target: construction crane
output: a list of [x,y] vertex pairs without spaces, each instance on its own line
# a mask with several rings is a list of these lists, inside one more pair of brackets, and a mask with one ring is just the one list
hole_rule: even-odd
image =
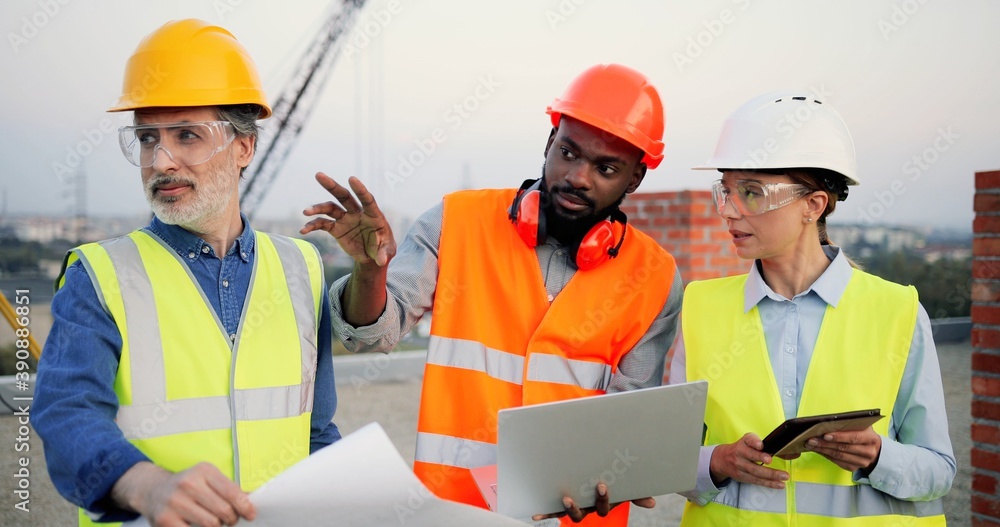
[[[21,323],[27,320],[25,317],[19,317],[14,308],[7,299],[1,290],[0,292],[0,313],[6,320],[12,329],[14,329],[16,336],[18,331],[27,331],[27,325]],[[36,361],[40,358],[41,349],[39,345],[32,334],[28,331],[27,336],[28,347],[27,348],[31,355]]]
[[358,13],[364,5],[366,0],[341,0],[339,9],[333,9],[295,68],[293,75],[273,105],[271,118],[258,143],[258,162],[247,169],[245,182],[241,191],[241,210],[252,218],[277,176],[310,115],[343,45],[345,32],[353,25]]
[[[290,80],[272,107],[272,128],[267,129],[258,142],[258,152],[262,153],[255,169],[248,168],[242,191],[241,209],[250,216],[267,193],[305,124],[322,89],[327,80],[342,46],[344,33],[353,25],[358,13],[364,6],[366,0],[339,0],[340,8],[333,8],[317,34],[300,60]],[[82,199],[85,194],[85,176],[81,173],[77,182],[77,238],[85,220],[85,211]],[[0,314],[15,331],[21,327],[10,303],[0,293]],[[29,335],[29,352],[37,360],[41,351],[39,344]],[[4,189],[0,203],[0,219],[6,211],[6,193]]]

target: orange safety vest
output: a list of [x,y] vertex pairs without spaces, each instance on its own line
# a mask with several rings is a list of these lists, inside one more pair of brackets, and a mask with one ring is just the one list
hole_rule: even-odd
[[[522,241],[508,220],[506,210],[514,196],[514,189],[455,192],[445,197],[431,332],[423,386],[414,470],[420,479],[441,498],[487,507],[468,469],[496,464],[497,417],[500,409],[604,394],[622,357],[641,339],[665,305],[676,269],[673,257],[646,235],[628,225],[620,255],[594,269],[577,272],[554,301],[549,301],[536,253]],[[626,525],[629,506],[620,506],[604,520],[593,515],[583,525]]]

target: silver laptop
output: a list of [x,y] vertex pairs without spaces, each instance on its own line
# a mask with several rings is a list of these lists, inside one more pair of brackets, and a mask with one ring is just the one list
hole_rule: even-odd
[[707,389],[707,381],[687,383],[502,410],[499,414],[497,466],[474,469],[473,474],[480,491],[493,510],[510,517],[524,519],[536,515],[563,511],[562,496],[570,496],[580,508],[593,506],[596,498],[595,487],[599,481],[607,484],[612,502],[617,502],[690,490],[695,488],[699,449],[701,445]]

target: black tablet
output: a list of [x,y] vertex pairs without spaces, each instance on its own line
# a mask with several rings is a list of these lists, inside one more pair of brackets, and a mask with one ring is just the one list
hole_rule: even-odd
[[773,456],[800,453],[806,451],[805,444],[808,439],[821,436],[830,432],[846,430],[863,430],[884,417],[880,412],[880,408],[856,411],[794,418],[784,421],[762,440],[764,445],[763,451]]

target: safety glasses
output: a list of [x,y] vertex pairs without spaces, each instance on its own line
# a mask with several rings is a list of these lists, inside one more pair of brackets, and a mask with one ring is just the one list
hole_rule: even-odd
[[189,166],[205,163],[215,155],[229,146],[235,138],[235,132],[231,123],[227,121],[205,121],[167,124],[149,124],[119,127],[119,144],[126,159],[135,166],[143,168],[152,167],[159,149],[176,163]]
[[793,183],[763,183],[751,180],[732,180],[728,181],[718,180],[713,183],[712,188],[713,197],[719,214],[723,214],[727,202],[732,204],[741,215],[749,216],[758,215],[780,208],[810,193],[810,189],[804,185]]

